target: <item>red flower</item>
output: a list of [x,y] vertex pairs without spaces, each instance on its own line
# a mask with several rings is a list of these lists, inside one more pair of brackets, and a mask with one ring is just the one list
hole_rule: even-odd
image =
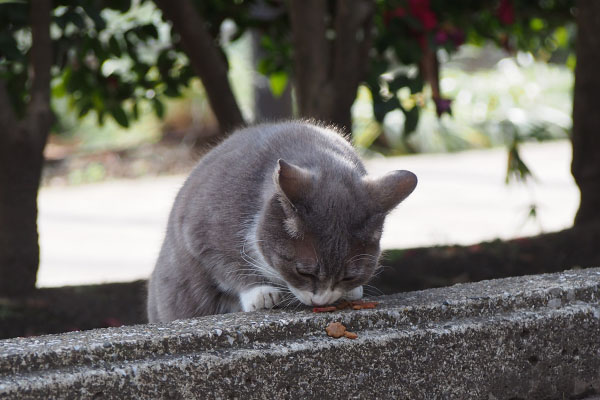
[[436,27],[437,23],[437,19],[436,16],[431,9],[429,0],[409,0],[409,4],[410,10],[412,15],[420,21],[425,31],[429,31]]
[[450,41],[457,47],[463,44],[465,40],[465,33],[460,29],[454,26],[453,24],[447,22],[442,24],[441,24],[434,37],[436,43],[441,45],[449,41]]
[[509,25],[515,23],[515,15],[514,6],[512,0],[501,0],[498,8],[496,13],[501,23],[505,25]]
[[391,19],[394,18],[401,18],[405,16],[406,16],[406,10],[402,7],[397,7],[397,8],[387,11],[384,12],[384,21],[385,25],[388,25]]
[[[423,30],[430,31],[434,29],[437,25],[437,18],[434,12],[431,10],[429,0],[409,0],[409,5],[410,15],[419,20],[423,27]],[[406,9],[402,7],[398,7],[384,13],[384,22],[387,26],[392,18],[404,18],[407,14]]]
[[453,32],[450,32],[450,39],[454,44],[457,47],[461,46],[465,41],[465,33],[461,30],[458,29]]
[[444,30],[440,30],[436,32],[435,37],[435,42],[438,44],[443,44],[448,41],[449,37],[448,32]]

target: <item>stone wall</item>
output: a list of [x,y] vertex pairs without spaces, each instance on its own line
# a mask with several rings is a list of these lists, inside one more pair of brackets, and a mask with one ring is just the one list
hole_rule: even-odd
[[[377,308],[370,310],[347,310],[318,314],[304,308],[213,316],[164,324],[142,325],[0,341],[0,398],[271,398],[309,398],[520,399],[574,399],[593,398],[600,393],[600,268],[551,274],[502,279],[381,297]],[[331,321],[338,321],[359,335],[357,339],[334,339],[327,336],[324,329]]]

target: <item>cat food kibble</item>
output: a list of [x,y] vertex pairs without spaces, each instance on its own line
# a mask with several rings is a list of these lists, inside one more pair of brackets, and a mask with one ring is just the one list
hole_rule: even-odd
[[375,309],[379,302],[365,302],[361,300],[356,301],[343,301],[338,304],[334,306],[316,307],[313,308],[313,312],[317,313],[324,312],[331,312],[348,308],[351,308],[355,310],[368,309]]
[[357,302],[352,302],[352,307],[354,310],[369,309],[374,309],[377,305],[379,303],[375,302],[371,302],[355,301]]
[[359,336],[356,333],[347,331],[344,334],[345,337],[349,339],[355,339]]
[[345,335],[346,330],[345,326],[338,322],[331,322],[326,328],[327,335],[332,337],[335,338],[339,338]]
[[336,311],[338,308],[335,306],[328,306],[324,307],[315,307],[313,308],[313,312],[317,313],[322,312],[327,312]]

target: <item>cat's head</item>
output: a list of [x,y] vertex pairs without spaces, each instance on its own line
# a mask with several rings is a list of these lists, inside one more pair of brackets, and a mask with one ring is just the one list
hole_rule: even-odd
[[259,251],[271,270],[283,280],[293,294],[303,303],[309,305],[331,304],[348,292],[368,282],[377,268],[380,254],[380,240],[385,216],[414,190],[418,180],[413,173],[406,171],[393,171],[380,178],[373,178],[362,175],[355,167],[344,166],[325,171],[316,172],[279,160],[274,175],[276,191],[257,227],[257,242]]

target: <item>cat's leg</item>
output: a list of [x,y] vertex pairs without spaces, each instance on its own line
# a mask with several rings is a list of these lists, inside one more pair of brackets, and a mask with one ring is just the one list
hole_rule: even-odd
[[359,286],[349,291],[344,294],[343,298],[347,300],[358,300],[362,298],[363,296],[363,286]]
[[246,312],[261,309],[269,309],[277,305],[281,298],[281,292],[276,288],[266,285],[253,287],[240,293],[239,297],[242,310]]

